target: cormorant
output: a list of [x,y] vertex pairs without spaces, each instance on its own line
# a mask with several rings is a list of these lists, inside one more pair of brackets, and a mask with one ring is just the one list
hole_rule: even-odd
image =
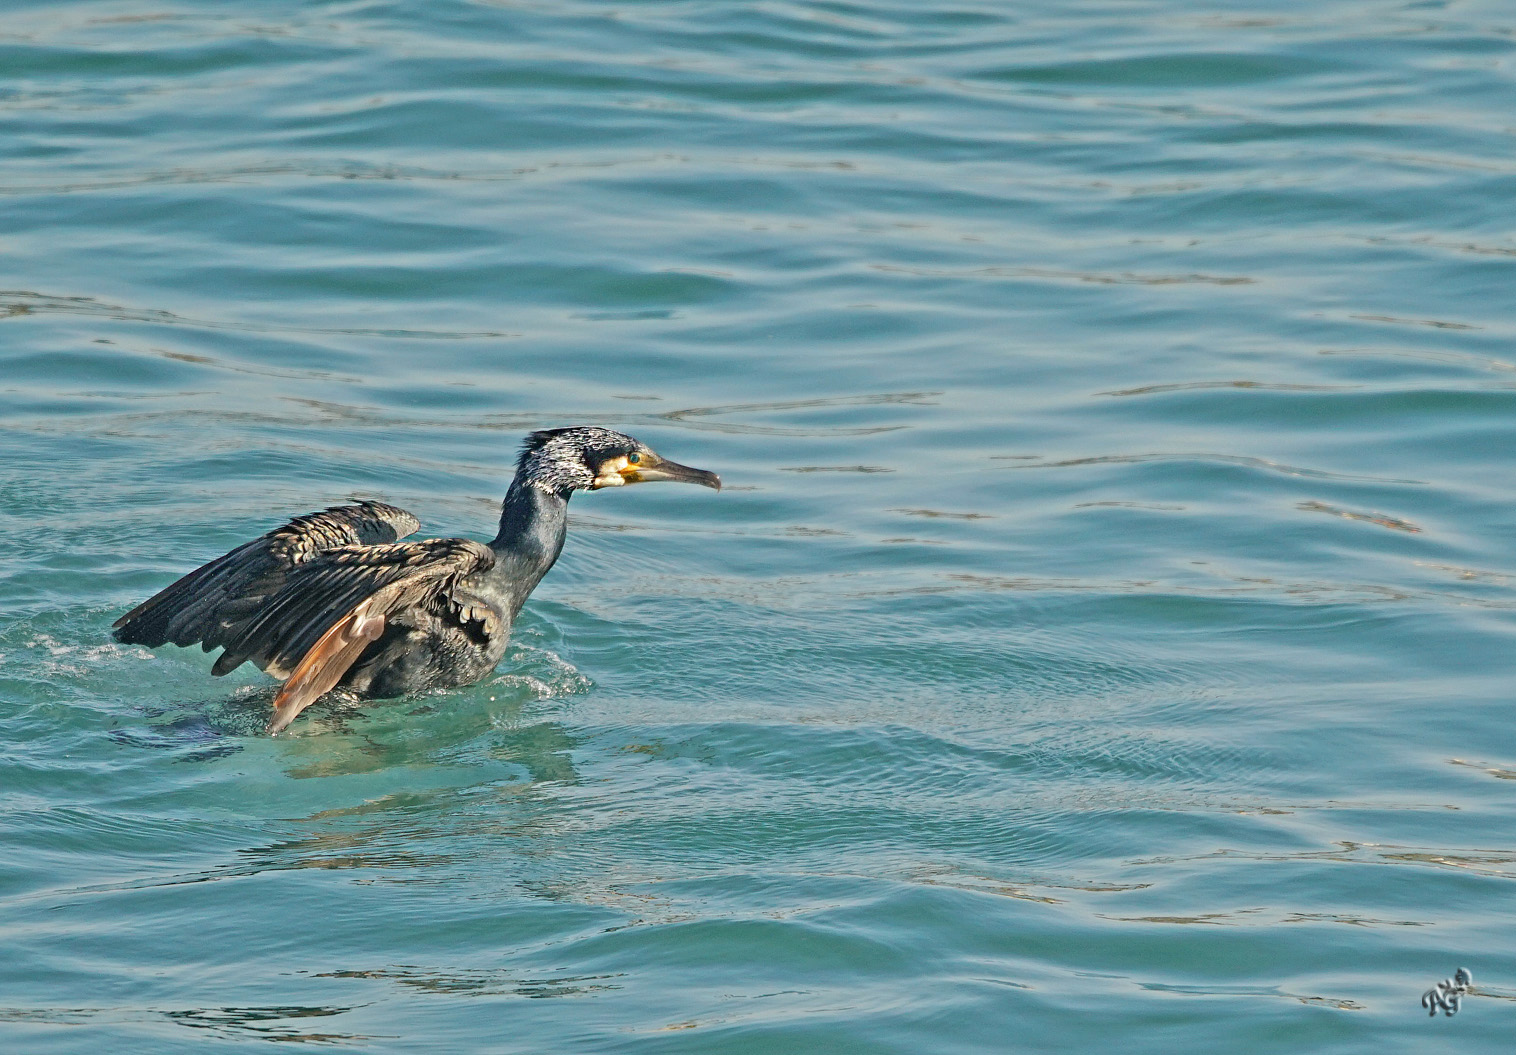
[[664,479],[721,488],[718,475],[665,460],[634,438],[602,427],[582,426],[533,432],[526,440],[502,508],[498,535],[488,545],[462,538],[397,541],[419,529],[419,520],[402,508],[367,501],[304,515],[194,570],[113,623],[116,640],[149,646],[201,644],[204,651],[223,648],[211,672],[220,677],[248,660],[283,682],[266,732],[276,734],[320,696],[339,685],[364,698],[393,697],[425,689],[470,684],[489,674],[503,657],[512,624],[529,594],[558,558],[565,540],[568,501],[574,492]]

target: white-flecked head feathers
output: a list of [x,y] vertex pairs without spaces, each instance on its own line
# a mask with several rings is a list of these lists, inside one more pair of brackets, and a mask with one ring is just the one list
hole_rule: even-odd
[[606,460],[642,449],[642,445],[630,436],[597,426],[579,426],[533,432],[526,439],[518,463],[517,480],[566,496],[574,491],[594,487],[599,466]]

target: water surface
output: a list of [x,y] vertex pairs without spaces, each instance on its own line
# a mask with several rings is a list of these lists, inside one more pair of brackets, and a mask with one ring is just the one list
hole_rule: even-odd
[[[0,1047],[17,1052],[208,1052],[303,1040],[336,1051],[848,1053],[1507,1050],[1516,1020],[1513,674],[1516,266],[1516,17],[1501,3],[894,2],[61,2],[9,3],[0,31],[0,531]],[[215,681],[200,651],[115,646],[110,621],[184,571],[295,514],[361,496],[411,508],[430,534],[488,537],[524,431],[603,422],[724,477],[725,492],[642,487],[577,497],[566,554],[527,606],[506,664],[482,685],[360,710],[317,705],[284,738],[262,739],[270,682],[248,669]],[[1456,1019],[1427,1020],[1418,996],[1463,965],[1479,986]]]

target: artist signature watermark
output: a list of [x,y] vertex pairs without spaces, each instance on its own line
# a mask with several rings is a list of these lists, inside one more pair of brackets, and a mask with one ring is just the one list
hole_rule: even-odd
[[1467,968],[1459,968],[1451,979],[1445,979],[1424,993],[1421,998],[1421,1006],[1429,1010],[1429,1015],[1434,1017],[1440,1009],[1449,1017],[1453,1016],[1460,1008],[1462,996],[1472,988],[1472,974]]

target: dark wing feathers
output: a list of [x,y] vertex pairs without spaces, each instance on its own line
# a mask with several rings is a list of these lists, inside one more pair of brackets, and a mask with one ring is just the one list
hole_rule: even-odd
[[169,642],[183,647],[199,641],[207,652],[238,639],[249,621],[280,588],[295,569],[338,547],[393,543],[419,529],[419,520],[404,510],[372,501],[303,515],[193,571],[115,621],[116,640],[156,647]]
[[464,539],[435,539],[382,545],[339,547],[293,569],[280,588],[240,629],[212,670],[222,674],[250,659],[276,677],[286,677],[336,623],[362,603],[381,594],[371,615],[384,617],[413,606],[432,606],[462,579],[493,566],[495,554],[481,543]]
[[445,619],[463,604],[453,592],[461,580],[494,566],[495,554],[486,546],[464,538],[397,542],[420,526],[413,516],[395,507],[366,502],[307,515],[240,547],[184,577],[115,622],[117,640],[148,645],[201,643],[205,650],[224,648],[211,671],[221,676],[248,660],[288,683],[278,696],[270,733],[280,730],[313,700],[336,685],[369,644],[381,636],[391,616],[419,607]]
[[382,612],[391,599],[386,594],[395,588],[389,587],[372,595],[334,623],[296,665],[273,701],[273,714],[266,728],[268,735],[275,735],[287,726],[302,710],[336,685],[369,644],[382,638],[387,620]]

